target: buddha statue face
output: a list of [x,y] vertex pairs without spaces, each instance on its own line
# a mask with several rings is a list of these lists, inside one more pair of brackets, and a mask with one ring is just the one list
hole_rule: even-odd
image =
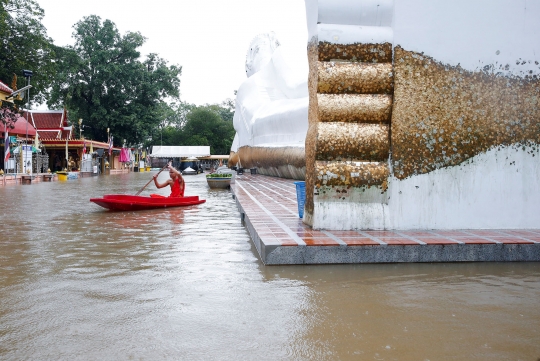
[[251,76],[257,72],[271,60],[271,57],[274,51],[280,44],[273,32],[257,35],[251,42],[247,52],[245,68],[247,77]]

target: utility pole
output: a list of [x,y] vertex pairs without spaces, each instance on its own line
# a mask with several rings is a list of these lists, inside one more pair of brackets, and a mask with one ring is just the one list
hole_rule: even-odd
[[[21,165],[22,167],[21,172],[24,173],[24,168],[25,168],[24,164],[25,158],[28,159],[28,146],[27,142],[28,136],[28,127],[30,107],[31,106],[30,101],[30,81],[33,74],[33,72],[29,70],[23,70],[22,72],[24,77],[27,79],[27,83],[28,87],[27,92],[27,100],[26,123],[26,136],[24,144],[24,155],[23,157],[22,145],[21,148]],[[32,151],[30,148],[30,160],[31,158]],[[27,161],[31,166],[31,161]]]

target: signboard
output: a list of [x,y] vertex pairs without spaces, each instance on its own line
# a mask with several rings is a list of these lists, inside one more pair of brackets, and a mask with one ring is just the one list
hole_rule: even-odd
[[[15,136],[9,136],[9,142],[12,148],[17,142],[17,137]],[[0,144],[5,145],[5,138],[2,131],[2,136],[0,138]]]
[[10,158],[7,163],[6,165],[5,163],[5,169],[6,171],[11,170],[13,172],[15,172],[15,160],[12,158]]
[[23,173],[32,173],[32,145],[22,145],[23,159]]

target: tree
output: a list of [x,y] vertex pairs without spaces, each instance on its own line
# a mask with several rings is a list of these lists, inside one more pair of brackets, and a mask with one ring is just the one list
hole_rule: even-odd
[[[23,69],[33,70],[31,97],[33,102],[42,103],[46,98],[50,84],[50,80],[56,72],[56,59],[58,47],[54,46],[51,39],[47,36],[45,28],[41,22],[45,13],[34,0],[0,0],[0,79],[15,90],[26,85],[26,79],[20,75]],[[7,107],[14,110],[12,105],[4,102],[2,109]],[[4,122],[11,121],[0,114],[0,120]],[[18,101],[19,105],[28,100]],[[10,112],[2,112],[1,114],[9,114]]]
[[207,105],[208,108],[216,112],[224,121],[228,121],[232,122],[233,120],[235,109],[235,104],[233,100],[231,99],[225,99],[221,104]]
[[179,117],[178,112],[184,112],[188,109],[185,115],[185,121],[180,129],[175,122],[170,122],[155,130],[153,136],[147,145],[163,145],[210,146],[212,154],[229,154],[235,132],[232,121],[223,118],[221,114],[227,114],[228,110],[217,104],[201,106],[198,107],[192,104],[185,104],[176,109],[177,113],[174,117]]
[[152,135],[145,144],[146,148],[152,145],[175,145],[210,146],[212,154],[228,154],[230,150],[235,133],[232,120],[234,116],[234,102],[228,99],[219,104],[207,104],[203,106],[198,106],[183,102],[176,103],[168,109],[168,115],[164,117],[162,122],[158,127],[154,128]]
[[222,118],[213,106],[203,106],[193,110],[188,114],[186,124],[182,131],[184,134],[184,145],[210,145],[212,154],[229,154],[235,132],[231,121],[227,121]]
[[175,99],[179,94],[181,67],[174,65],[168,66],[166,61],[155,54],[149,54],[144,62],[139,60],[140,54],[137,49],[144,44],[145,39],[139,32],[128,32],[122,37],[112,20],[102,21],[100,17],[93,15],[84,18],[74,26],[75,45],[65,48],[58,66],[59,70],[54,82],[49,105],[65,104],[70,112],[72,119],[83,119],[85,136],[98,140],[105,140],[108,127],[116,139],[126,139],[129,144],[142,143],[162,124],[167,112],[168,105],[166,101],[169,97]]
[[190,104],[185,102],[181,102],[176,106],[175,113],[176,111],[175,119],[173,125],[178,129],[182,129],[185,125],[187,121],[187,116],[192,110],[196,108],[195,104]]
[[169,108],[169,113],[168,111],[167,116],[164,120],[164,126],[170,126],[180,130],[184,127],[187,121],[187,116],[192,110],[196,108],[195,104],[191,104],[181,101],[177,103],[172,103]]

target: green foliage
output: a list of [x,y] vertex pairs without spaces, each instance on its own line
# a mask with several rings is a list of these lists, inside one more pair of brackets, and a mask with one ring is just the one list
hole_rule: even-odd
[[229,154],[235,132],[232,121],[235,112],[230,108],[231,103],[224,102],[220,105],[216,104],[211,105],[199,106],[183,103],[177,105],[176,111],[176,115],[169,118],[171,121],[154,131],[153,135],[146,145],[174,145],[197,146],[210,146],[212,154]]
[[234,101],[230,99],[227,99],[217,106],[217,104],[211,105],[206,105],[207,108],[217,113],[224,121],[228,121],[232,122],[233,120],[235,108]]
[[230,178],[232,177],[232,173],[213,173],[212,174],[208,174],[207,173],[206,178]]
[[[128,144],[199,145],[210,145],[212,154],[228,154],[235,134],[232,122],[234,114],[234,102],[230,98],[219,104],[197,106],[179,101],[181,66],[170,65],[156,54],[150,54],[141,61],[139,49],[146,40],[139,32],[131,32],[121,35],[113,22],[94,15],[86,17],[73,26],[75,45],[63,48],[53,45],[42,23],[44,12],[35,0],[0,0],[0,80],[11,86],[12,75],[17,74],[16,87],[20,88],[26,85],[26,79],[21,76],[22,69],[33,70],[31,98],[34,103],[43,103],[46,99],[49,107],[68,107],[71,121],[78,126],[78,119],[83,119],[84,137],[103,141],[107,140],[107,127],[116,140],[126,139]],[[15,120],[5,114],[15,114],[7,112],[0,118],[9,125]],[[3,101],[2,107],[17,111],[13,105]]]
[[164,127],[169,126],[181,130],[185,125],[187,121],[187,116],[191,111],[197,107],[193,104],[191,104],[181,101],[176,103],[174,103],[169,106],[167,116],[163,120],[162,126]]
[[[27,80],[22,75],[22,69],[34,71],[31,80],[32,88],[29,95],[33,103],[42,103],[49,92],[50,80],[56,71],[56,59],[58,48],[52,44],[52,40],[47,36],[45,28],[41,22],[44,12],[35,0],[0,0],[0,80],[12,88],[21,88],[27,84]],[[11,119],[6,119],[2,116],[0,120],[9,123]],[[25,103],[27,99],[23,101],[15,101],[20,105]],[[2,108],[11,107],[4,102]],[[15,84],[11,84],[16,74]]]
[[112,21],[108,20],[102,21],[100,17],[94,15],[82,18],[74,27],[75,45],[63,49],[58,72],[53,85],[49,106],[64,104],[68,107],[71,119],[83,119],[85,137],[97,140],[106,140],[108,127],[116,139],[126,139],[128,144],[141,143],[149,137],[155,129],[164,124],[171,113],[166,101],[168,97],[177,98],[179,94],[181,67],[174,65],[168,66],[166,61],[155,54],[149,54],[144,62],[139,60],[140,56],[138,48],[144,44],[145,38],[138,32],[128,32],[122,36]]

